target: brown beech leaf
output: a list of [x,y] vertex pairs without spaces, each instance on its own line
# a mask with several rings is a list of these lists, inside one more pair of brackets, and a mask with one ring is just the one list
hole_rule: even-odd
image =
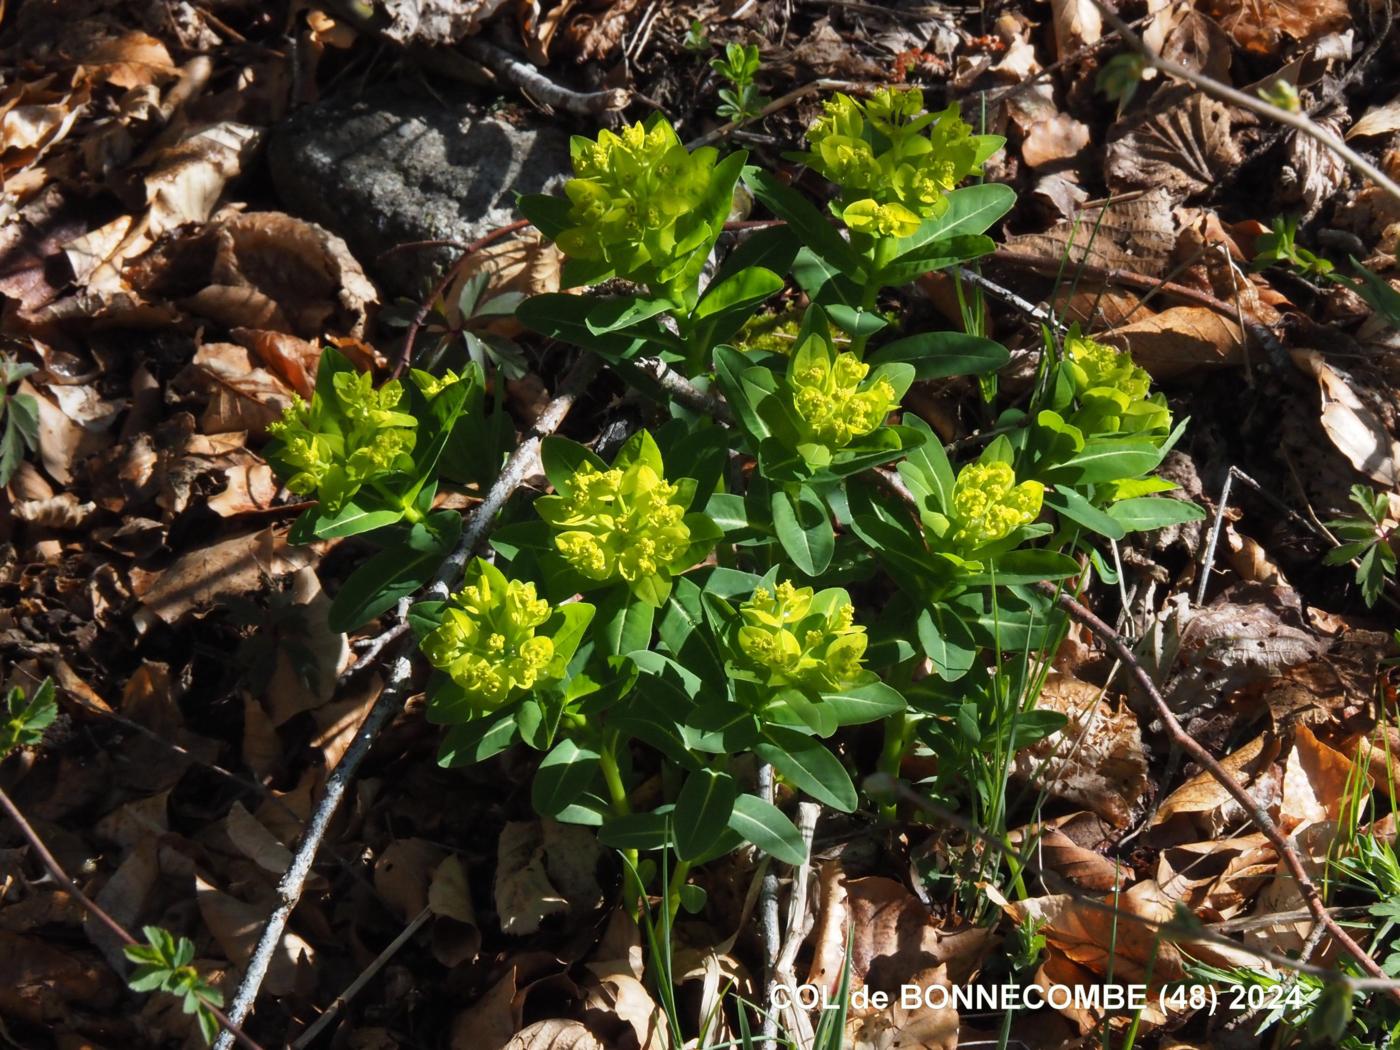
[[167,623],[173,623],[195,608],[213,603],[226,596],[246,594],[261,589],[265,580],[277,578],[309,565],[316,555],[311,549],[291,546],[282,534],[267,529],[229,538],[184,554],[147,584],[138,594],[146,608],[136,618],[153,616]]
[[157,83],[175,78],[178,72],[166,47],[161,41],[139,30],[131,30],[119,36],[102,39],[93,47],[82,55],[83,73],[90,79],[121,88],[134,88]]
[[1115,193],[1134,188],[1164,188],[1176,200],[1188,199],[1212,187],[1221,176],[1237,167],[1244,159],[1232,130],[1232,111],[1223,104],[1193,89],[1167,89],[1159,93],[1145,112],[1124,119],[1111,129],[1104,170],[1109,186]]
[[1080,845],[1054,825],[1031,825],[1024,829],[1013,830],[1008,836],[1013,845],[1020,847],[1029,839],[1033,844],[1030,861],[1040,870],[1053,872],[1074,885],[1086,890],[1105,891],[1127,882],[1131,876],[1131,870],[1094,851]]
[[[195,879],[196,898],[203,921],[231,963],[246,966],[272,908],[271,900],[265,905],[247,903],[221,891],[196,874]],[[284,934],[271,962],[264,985],[267,993],[276,996],[292,994],[309,974],[316,955],[312,945],[291,931]]]
[[1357,470],[1373,480],[1390,488],[1400,488],[1400,447],[1376,414],[1339,373],[1325,362],[1321,354],[1311,350],[1296,350],[1292,355],[1294,362],[1302,371],[1315,377],[1319,385],[1322,406],[1321,423],[1330,440]]
[[1102,18],[1098,8],[1092,0],[1052,0],[1051,6],[1057,58],[1063,60],[1082,48],[1098,43],[1102,35]]
[[[1229,829],[1239,827],[1246,823],[1247,817],[1240,805],[1208,770],[1202,770],[1182,784],[1161,803],[1151,821],[1154,838],[1176,841],[1195,841],[1202,837],[1214,837]],[[1272,765],[1280,750],[1280,741],[1271,735],[1263,734],[1220,761],[1222,768],[1239,782],[1256,802],[1269,809],[1275,801],[1281,787]]]
[[1210,13],[1241,47],[1258,54],[1277,55],[1289,39],[1302,43],[1311,43],[1328,34],[1344,30],[1352,22],[1348,0],[1271,0],[1266,4],[1253,0],[1213,0],[1208,6]]
[[434,957],[443,965],[450,968],[475,959],[481,947],[481,936],[476,917],[465,866],[456,854],[445,858],[433,872],[427,895],[427,905],[432,912],[431,945]]
[[403,921],[411,920],[428,905],[428,895],[433,873],[445,858],[445,851],[439,846],[419,837],[393,840],[376,859],[373,872],[375,891],[383,902]]
[[596,868],[601,853],[595,837],[588,829],[546,820],[507,823],[498,841],[495,900],[502,931],[516,936],[535,932],[547,917],[591,911],[602,902],[602,892],[596,881]]
[[152,170],[145,179],[148,206],[147,230],[154,238],[187,224],[204,222],[211,216],[227,183],[241,172],[263,137],[260,129],[228,121],[194,130],[178,143],[162,151],[156,158]]
[[1037,701],[1037,709],[1059,712],[1069,718],[1066,727],[1016,754],[1014,773],[1054,795],[1085,806],[1118,827],[1126,827],[1140,807],[1147,787],[1147,760],[1138,723],[1131,711],[1111,706],[1102,699],[1102,689],[1066,675],[1051,672]]
[[[956,1050],[959,1044],[960,1019],[956,1008],[950,1000],[945,1005],[933,1006],[925,996],[917,1007],[907,1007],[897,995],[891,1006],[884,1008],[871,1007],[865,1010],[853,1010],[847,1024],[847,1037],[844,1045],[852,1050]],[[945,966],[939,965],[912,975],[906,984],[923,990],[940,985],[951,990]]]
[[502,1046],[499,1050],[605,1050],[604,1045],[580,1022],[556,1019],[537,1022],[522,1030]]
[[639,1050],[666,1050],[675,1043],[665,1014],[655,1001],[645,985],[622,959],[586,964],[596,980],[585,998],[585,1010],[598,1011],[622,1021],[630,1027]]
[[1400,94],[1386,103],[1369,108],[1362,116],[1347,132],[1345,137],[1349,140],[1353,138],[1391,135],[1400,130]]
[[1166,895],[1183,903],[1205,922],[1219,922],[1238,914],[1264,883],[1272,877],[1278,858],[1276,852],[1260,832],[1252,835],[1176,845],[1163,850],[1159,856],[1156,880]]
[[1168,271],[1178,236],[1178,221],[1173,212],[1169,195],[1164,189],[1156,189],[1122,200],[1114,200],[1079,210],[1043,233],[1014,235],[1006,239],[1007,250],[1048,260],[1057,266],[1063,257],[1065,265],[1082,263],[1112,269],[1124,269],[1152,276],[1161,276]]
[[1129,351],[1134,359],[1156,379],[1164,380],[1204,370],[1241,364],[1244,359],[1243,335],[1237,323],[1205,307],[1177,306],[1133,322],[1103,335],[1101,340]]
[[206,343],[198,349],[192,362],[189,381],[207,394],[208,402],[201,418],[201,427],[206,434],[237,432],[264,433],[267,425],[279,418],[291,400],[291,390],[269,372],[252,364],[246,349],[231,343]]
[[1353,771],[1353,762],[1346,755],[1319,741],[1308,725],[1299,725],[1296,730],[1292,747],[1285,765],[1279,820],[1280,829],[1286,833],[1295,832],[1309,825],[1325,821],[1335,821],[1340,817]]
[[1240,694],[1267,707],[1277,726],[1297,724],[1319,725],[1331,722],[1351,722],[1371,707],[1380,684],[1380,663],[1392,641],[1386,633],[1356,628],[1343,628],[1343,633],[1317,658],[1288,668],[1282,675],[1249,687]]

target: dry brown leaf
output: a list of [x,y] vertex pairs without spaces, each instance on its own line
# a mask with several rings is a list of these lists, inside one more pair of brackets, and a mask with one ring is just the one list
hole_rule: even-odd
[[241,431],[263,434],[268,424],[279,418],[291,400],[291,391],[278,379],[266,370],[254,366],[244,348],[231,343],[206,343],[195,354],[189,374],[189,383],[207,394],[208,402],[201,418],[201,428],[207,435]]
[[274,725],[281,726],[296,713],[319,708],[335,695],[338,678],[350,666],[350,651],[346,634],[330,630],[328,623],[330,600],[324,593],[314,568],[308,566],[297,570],[287,595],[297,616],[287,638],[279,637],[276,661],[264,698]]
[[1271,0],[1266,4],[1253,0],[1212,0],[1209,12],[1242,48],[1259,54],[1277,55],[1288,38],[1301,43],[1311,43],[1331,33],[1343,31],[1352,22],[1347,0]]
[[280,763],[282,755],[282,745],[271,722],[263,708],[251,694],[245,694],[243,703],[244,713],[241,752],[244,762],[260,782],[271,778]]
[[1390,135],[1400,131],[1400,95],[1384,104],[1370,107],[1362,116],[1347,132],[1345,136],[1348,140],[1353,138]]
[[1272,877],[1278,858],[1277,853],[1260,832],[1248,836],[1177,845],[1163,850],[1159,856],[1156,880],[1168,897],[1179,900],[1205,922],[1219,922],[1238,914],[1266,880]]
[[[137,842],[96,896],[96,903],[120,924],[129,929],[135,925],[152,900],[160,874],[156,837],[149,836]],[[100,950],[115,972],[121,972],[119,968],[124,960],[123,942],[105,925],[89,914],[84,921],[85,932],[90,942]]]
[[1227,548],[1227,559],[1231,567],[1242,580],[1272,585],[1287,584],[1282,572],[1269,558],[1263,546],[1250,537],[1239,533],[1233,525],[1227,525],[1225,532]]
[[55,947],[46,939],[0,930],[0,1013],[48,1029],[57,1021],[68,1017],[70,1004],[100,1011],[110,1008],[124,989],[116,971],[91,952],[65,951]]
[[248,348],[268,368],[295,392],[306,400],[311,400],[314,392],[314,379],[320,359],[321,349],[317,343],[281,332],[234,328],[229,332],[234,341]]
[[1016,755],[1014,772],[1055,796],[1086,806],[1119,828],[1126,827],[1142,804],[1147,785],[1147,760],[1138,723],[1132,712],[1112,707],[1102,699],[1102,689],[1058,672],[1051,672],[1037,701],[1037,708],[1061,713],[1069,719],[1067,726]]
[[119,36],[103,39],[82,56],[82,76],[121,88],[134,88],[157,83],[175,78],[178,72],[165,45],[159,40],[139,30],[131,30]]
[[269,464],[253,461],[250,456],[246,461],[229,466],[225,472],[226,486],[222,491],[209,498],[207,504],[208,508],[221,517],[229,517],[253,511],[265,510],[272,505],[279,490],[279,484]]
[[[251,904],[237,899],[219,890],[197,874],[195,878],[196,899],[204,922],[230,962],[240,966],[246,966],[272,908],[270,901],[267,905]],[[316,954],[310,944],[295,933],[288,931],[283,936],[269,966],[263,987],[266,993],[276,997],[295,993],[305,974],[309,979]]]
[[432,952],[439,963],[450,968],[475,959],[481,947],[481,941],[465,867],[456,854],[446,857],[433,873],[427,896],[427,905],[434,917],[431,932]]
[[227,183],[241,172],[261,141],[261,129],[230,121],[226,121],[196,130],[158,155],[145,181],[148,207],[147,228],[153,237],[171,232],[186,224],[204,222],[210,218]]
[[370,672],[357,687],[347,690],[344,698],[315,708],[312,714],[318,730],[310,744],[321,752],[324,768],[334,768],[345,754],[382,691],[383,679],[377,672]]
[[640,1050],[666,1050],[675,1043],[665,1015],[640,979],[630,971],[630,967],[624,962],[615,960],[607,962],[586,964],[597,980],[596,986],[589,989],[584,1005],[586,1010],[596,1010],[617,1018],[629,1026]]
[[149,626],[151,616],[167,623],[173,623],[197,607],[214,603],[223,597],[246,594],[261,589],[266,579],[275,579],[306,567],[316,556],[311,549],[289,545],[284,535],[269,529],[233,537],[187,553],[138,591],[145,608],[136,614],[138,626]]
[[42,527],[64,530],[78,529],[87,524],[96,511],[96,505],[91,502],[80,503],[71,492],[63,492],[56,496],[40,500],[23,500],[15,502],[12,509],[16,519]]
[[1244,357],[1243,335],[1238,324],[1205,307],[1178,306],[1141,319],[1101,336],[1101,340],[1128,351],[1136,362],[1148,371],[1155,379],[1164,380],[1206,369],[1242,364]]
[[564,1020],[546,1020],[530,1025],[501,1046],[500,1050],[605,1050],[604,1045],[579,1022]]
[[602,892],[595,879],[600,850],[596,838],[588,829],[547,820],[507,823],[498,842],[495,899],[502,931],[516,936],[535,932],[544,920],[553,916],[591,911],[602,902]]
[[[1149,826],[1155,831],[1154,839],[1172,841],[1196,841],[1204,837],[1215,837],[1229,829],[1244,826],[1248,818],[1239,804],[1208,770],[1203,770],[1190,778],[1169,795],[1159,806]],[[1240,783],[1255,801],[1267,809],[1276,801],[1279,784],[1272,765],[1280,750],[1279,740],[1269,734],[1262,734],[1220,761],[1222,768]]]
[[453,1018],[450,1050],[479,1050],[483,1047],[497,1048],[508,1042],[520,1027],[520,1012],[518,999],[517,967],[511,964],[504,975],[483,995]]
[[1229,107],[1194,89],[1169,89],[1158,94],[1145,112],[1122,120],[1111,129],[1104,167],[1107,183],[1115,193],[1134,188],[1165,188],[1176,200],[1187,199],[1213,187],[1223,175],[1237,167],[1244,159],[1232,130],[1232,112]]
[[1266,707],[1278,726],[1289,726],[1299,722],[1316,725],[1333,721],[1344,724],[1351,723],[1370,709],[1381,683],[1380,661],[1387,655],[1390,637],[1382,632],[1344,627],[1341,635],[1317,658],[1287,669],[1282,675],[1250,687],[1240,695]]
[[1281,830],[1287,833],[1295,833],[1310,825],[1325,821],[1335,821],[1341,816],[1353,770],[1353,763],[1346,755],[1319,741],[1307,725],[1299,725],[1296,730],[1292,749],[1286,761],[1278,822]]
[[434,872],[445,859],[445,852],[440,846],[420,838],[395,839],[381,852],[374,865],[373,874],[375,891],[383,902],[403,921],[410,921],[428,906],[428,895]]
[[229,839],[238,850],[265,871],[280,878],[286,871],[292,859],[292,853],[286,846],[239,802],[235,800],[224,822],[224,830]]
[[1089,127],[1065,113],[1060,113],[1049,119],[1036,124],[1031,128],[1022,145],[1022,158],[1029,167],[1036,168],[1075,157],[1088,145],[1090,138]]
[[1006,239],[1007,248],[1018,253],[1034,255],[1057,264],[1063,258],[1066,265],[1085,263],[1098,267],[1125,269],[1152,276],[1164,275],[1170,266],[1178,235],[1178,222],[1166,190],[1158,189],[1135,196],[1081,209],[1044,233],[1015,235]]
[[1089,891],[1105,891],[1127,882],[1131,877],[1131,870],[1096,852],[1080,845],[1058,828],[1050,825],[1038,826],[1032,825],[1025,829],[1015,829],[1007,835],[1012,844],[1018,847],[1029,837],[1033,843],[1032,862],[1038,869],[1054,873],[1074,885]]
[[503,6],[505,0],[385,0],[383,8],[390,21],[381,31],[386,36],[402,45],[415,44],[430,46],[451,45],[477,32],[481,24]]
[[[481,302],[505,293],[517,293],[527,296],[559,292],[563,257],[554,242],[545,240],[537,230],[530,228],[512,238],[495,243],[471,255],[445,293],[448,323],[454,324],[461,320],[457,305],[463,285],[481,273],[490,274],[488,287],[482,296]],[[492,330],[508,336],[518,335],[523,329],[511,315],[492,325]]]
[[[956,1050],[959,1044],[960,1020],[956,1007],[950,1002],[935,1007],[925,995],[918,1007],[907,1007],[898,996],[888,1008],[853,1009],[848,1020],[845,1046],[853,1050]],[[911,976],[907,983],[920,989],[927,989],[940,986],[951,990],[945,967],[940,965]]]
[[1076,51],[1098,42],[1102,35],[1102,16],[1093,0],[1052,0],[1051,4],[1057,59],[1064,60]]
[[1360,473],[1389,488],[1400,488],[1400,447],[1375,413],[1338,372],[1327,364],[1320,353],[1310,350],[1297,350],[1292,353],[1293,361],[1302,371],[1315,377],[1319,383],[1322,407],[1321,424],[1335,446]]

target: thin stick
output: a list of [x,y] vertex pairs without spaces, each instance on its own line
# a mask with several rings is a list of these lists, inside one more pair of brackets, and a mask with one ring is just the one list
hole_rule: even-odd
[[[113,934],[124,946],[133,947],[141,944],[129,932],[98,904],[87,896],[69,876],[6,792],[0,787],[0,806],[19,829],[52,878],[87,911]],[[264,1050],[261,1046],[244,1033],[238,1025],[212,1004],[201,1000],[202,1004],[224,1028],[223,1034],[249,1050]]]
[[504,82],[512,85],[538,102],[573,113],[588,116],[597,116],[624,108],[630,103],[630,93],[624,89],[612,89],[596,92],[580,93],[555,83],[534,67],[517,59],[506,51],[478,37],[468,37],[458,45],[466,55],[488,69]]
[[1221,493],[1216,515],[1204,553],[1201,565],[1201,574],[1195,597],[1195,605],[1203,606],[1210,574],[1214,564],[1215,554],[1225,513],[1227,512],[1234,476],[1233,467],[1227,474]]
[[[331,820],[380,729],[397,713],[412,687],[413,647],[407,634],[395,645],[388,681],[346,751],[327,780],[323,794],[304,831],[289,866],[277,886],[278,903],[263,928],[228,1014],[241,1024],[251,1010],[294,908],[298,903]],[[447,598],[466,563],[484,539],[496,515],[527,475],[537,456],[541,438],[554,432],[600,367],[599,359],[589,355],[581,357],[561,383],[559,393],[543,410],[527,438],[516,448],[483,502],[476,509],[452,553],[443,562],[425,594],[433,598]],[[232,1043],[221,1035],[214,1045],[214,1050],[228,1050]],[[411,598],[400,600],[398,619],[405,619]]]
[[[1071,596],[1044,582],[1035,587],[1050,597],[1075,620],[1095,634],[1125,666],[1132,677],[1151,700],[1174,745],[1189,755],[1217,781],[1243,809],[1251,821],[1274,847],[1291,874],[1308,909],[1340,946],[1373,978],[1390,980],[1375,961],[1331,915],[1293,846],[1258,801],[1197,741],[1186,733],[1147,672],[1118,633],[1094,613]],[[1391,996],[1400,1002],[1400,988],[1389,987]]]
[[1252,96],[1163,57],[1150,49],[1103,0],[1093,0],[1094,4],[1127,44],[1144,58],[1147,64],[1173,77],[1191,84],[1209,95],[1292,128],[1310,138],[1343,160],[1349,167],[1373,181],[1395,200],[1400,202],[1400,186],[1377,167],[1353,150],[1340,138],[1328,131],[1305,114],[1291,112]]
[[[781,948],[778,909],[778,879],[771,862],[763,874],[759,900],[759,922],[764,954],[764,988],[761,1002],[769,1004],[777,973],[778,958]],[[758,767],[757,782],[759,797],[770,804],[774,802],[774,773],[771,764],[765,762]],[[760,1046],[772,1050],[776,1047],[777,1018],[766,1010],[762,1017]]]
[[340,1012],[379,972],[432,916],[432,908],[426,906],[404,929],[344,990],[327,1008],[291,1045],[291,1050],[301,1050],[312,1042],[320,1033]]

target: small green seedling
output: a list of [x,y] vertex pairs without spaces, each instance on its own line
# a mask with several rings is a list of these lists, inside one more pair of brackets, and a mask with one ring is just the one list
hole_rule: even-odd
[[0,488],[7,485],[18,469],[26,450],[38,451],[38,404],[31,395],[9,392],[9,387],[36,371],[35,366],[17,360],[5,353],[0,353]]
[[155,926],[145,926],[143,932],[148,944],[127,946],[123,951],[127,959],[137,964],[128,981],[128,986],[135,992],[159,991],[181,998],[183,1013],[195,1015],[206,1043],[212,1043],[219,1033],[220,1024],[213,1010],[223,1007],[223,997],[217,989],[207,983],[192,964],[195,952],[194,942],[184,937],[176,938],[166,930]]
[[1326,565],[1342,565],[1357,559],[1356,582],[1361,587],[1363,599],[1368,607],[1376,603],[1387,581],[1395,575],[1397,559],[1390,542],[1395,527],[1390,518],[1390,501],[1387,493],[1373,491],[1363,485],[1354,485],[1350,492],[1350,499],[1361,511],[1361,517],[1333,520],[1327,525],[1335,531],[1341,543],[1323,557]]
[[754,82],[761,64],[758,46],[730,43],[726,45],[724,57],[712,59],[710,67],[731,86],[718,91],[721,103],[717,109],[718,116],[730,121],[743,122],[757,117],[770,100],[759,92]]
[[0,756],[6,755],[16,748],[36,745],[41,742],[45,731],[56,719],[57,711],[52,680],[46,678],[27,701],[24,691],[18,687],[12,688],[7,695],[6,706],[8,717],[0,731]]
[[1286,264],[1303,274],[1319,277],[1327,277],[1334,269],[1334,265],[1329,261],[1296,244],[1297,218],[1288,216],[1276,216],[1271,223],[1271,232],[1257,238],[1254,268],[1258,270],[1279,263]]

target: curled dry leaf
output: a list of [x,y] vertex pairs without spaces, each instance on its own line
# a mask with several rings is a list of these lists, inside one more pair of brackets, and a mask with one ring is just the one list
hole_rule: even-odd
[[268,424],[279,418],[291,400],[291,391],[271,373],[253,365],[247,350],[233,343],[207,343],[198,348],[187,374],[188,384],[200,390],[209,398],[201,418],[201,429],[207,434],[238,432],[264,433]]
[[1369,108],[1345,134],[1347,139],[1390,135],[1400,131],[1400,94],[1386,103]]
[[596,983],[588,992],[584,1005],[586,1010],[595,1010],[624,1022],[631,1030],[639,1050],[666,1050],[675,1043],[665,1015],[642,982],[624,961],[614,960],[606,963],[588,963],[587,967],[595,977]]
[[432,952],[439,963],[450,968],[475,959],[480,949],[481,940],[465,868],[460,857],[454,854],[445,858],[434,871],[428,891],[427,905],[434,915],[431,933]]
[[1022,145],[1022,158],[1029,167],[1036,168],[1071,159],[1079,154],[1090,141],[1090,134],[1088,126],[1066,114],[1060,113],[1049,119],[1038,123],[1031,128]]
[[[1154,840],[1166,842],[1186,842],[1219,836],[1228,830],[1244,826],[1248,819],[1240,805],[1208,770],[1202,770],[1182,784],[1161,803],[1151,821]],[[1274,763],[1280,751],[1280,740],[1269,734],[1263,734],[1220,761],[1223,769],[1240,783],[1255,801],[1267,809],[1275,805],[1280,791],[1280,782]]]
[[[926,993],[920,1005],[910,1008],[898,996],[890,1007],[882,1009],[871,1007],[864,1010],[852,1010],[848,1020],[845,1046],[853,1050],[956,1050],[959,1044],[960,1020],[956,1007],[949,1001],[939,1006],[931,1005]],[[906,983],[921,990],[940,986],[951,989],[945,966],[940,965],[912,975]]]
[[261,141],[261,129],[229,121],[194,130],[177,144],[162,151],[155,159],[153,168],[145,180],[148,207],[147,228],[152,237],[162,235],[187,224],[204,222],[211,216],[227,183],[241,172]]
[[224,821],[224,832],[239,851],[268,873],[279,878],[284,874],[292,859],[292,853],[284,844],[239,802],[235,801]]
[[1322,409],[1321,420],[1323,428],[1334,445],[1360,473],[1389,488],[1400,488],[1400,447],[1376,414],[1337,371],[1327,364],[1320,353],[1310,350],[1296,350],[1292,355],[1294,362],[1302,371],[1315,377],[1319,385]]
[[79,502],[71,492],[63,492],[56,496],[41,500],[21,501],[14,504],[13,513],[17,519],[39,526],[63,530],[71,530],[80,528],[87,524],[96,511],[96,505],[91,502]]
[[1116,862],[1075,842],[1067,833],[1052,825],[1032,825],[1024,829],[1017,829],[1009,833],[1008,838],[1018,848],[1028,840],[1033,843],[1031,862],[1040,870],[1053,873],[1083,890],[1106,891],[1123,884],[1131,877],[1131,870]]
[[383,8],[390,21],[381,31],[386,37],[403,45],[445,46],[453,44],[478,31],[482,23],[496,13],[504,4],[505,0],[385,0]]
[[1057,58],[1063,60],[1084,47],[1095,44],[1102,38],[1102,16],[1093,0],[1052,0],[1051,5]]
[[1100,688],[1057,672],[1051,672],[1037,701],[1037,708],[1061,713],[1069,719],[1067,726],[1017,754],[1014,765],[1015,773],[1053,795],[1087,807],[1117,827],[1126,827],[1142,804],[1147,786],[1147,760],[1137,720],[1130,711],[1107,704]]
[[1227,106],[1194,89],[1167,89],[1156,96],[1145,112],[1124,119],[1111,129],[1105,161],[1105,177],[1114,193],[1136,188],[1165,188],[1175,200],[1189,199],[1214,186],[1221,177],[1238,166],[1244,159],[1232,130],[1232,111]]
[[1260,832],[1252,835],[1177,845],[1163,850],[1159,856],[1156,879],[1167,897],[1180,901],[1205,922],[1219,922],[1237,915],[1266,881],[1272,877],[1278,858],[1277,853]]
[[403,921],[410,921],[428,905],[429,890],[435,872],[445,859],[445,851],[440,847],[422,838],[395,839],[380,854],[375,862],[373,874],[375,890],[383,902]]
[[1167,190],[1156,189],[1124,200],[1115,200],[1081,209],[1043,233],[1015,235],[1006,239],[1007,250],[1044,259],[1052,277],[1063,265],[1085,264],[1111,269],[1123,269],[1152,276],[1163,276],[1170,266],[1178,234],[1178,223]]
[[510,822],[503,829],[498,843],[495,900],[502,931],[516,936],[535,932],[544,920],[552,916],[593,911],[602,901],[602,892],[596,880],[596,869],[601,853],[595,836],[587,829],[546,819],[540,821]]
[[1343,627],[1343,633],[1317,658],[1289,668],[1279,676],[1249,687],[1241,696],[1267,708],[1277,726],[1290,726],[1296,723],[1318,725],[1332,722],[1344,724],[1352,723],[1371,709],[1381,683],[1381,660],[1387,653],[1391,638],[1383,632]]

